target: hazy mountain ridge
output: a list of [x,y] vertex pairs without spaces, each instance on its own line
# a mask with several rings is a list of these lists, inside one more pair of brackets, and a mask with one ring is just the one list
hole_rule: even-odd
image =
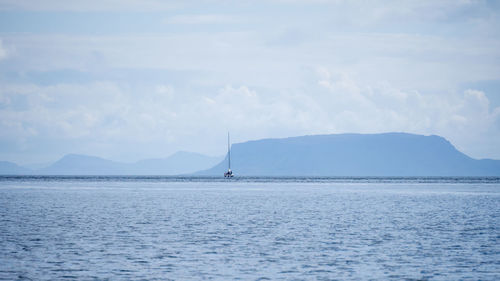
[[93,156],[74,154],[68,154],[47,167],[40,169],[28,169],[10,162],[0,162],[0,174],[9,175],[21,175],[25,174],[44,175],[175,175],[192,173],[199,170],[208,168],[220,162],[221,157],[212,157],[196,153],[180,151],[165,158],[149,159],[142,160],[132,163],[124,163]]
[[9,175],[28,174],[32,173],[32,170],[18,165],[14,163],[6,161],[0,161],[0,174]]
[[166,158],[146,159],[132,164],[132,169],[142,174],[150,174],[157,175],[166,174],[167,170],[169,175],[174,175],[192,173],[212,166],[220,162],[222,157],[213,157],[191,152],[179,151]]
[[[259,176],[500,176],[500,161],[487,159],[479,160],[474,159],[457,150],[451,143],[442,137],[433,135],[427,136],[403,133],[386,133],[382,134],[344,134],[304,136],[279,139],[266,139],[234,144],[231,151],[232,159],[232,169],[236,175]],[[224,160],[213,168],[196,173],[200,175],[221,175],[227,168],[227,156]]]
[[[436,135],[427,136],[403,133],[386,133],[384,134],[346,134],[302,136],[278,139],[262,139],[232,145],[232,168],[236,175],[249,176],[500,176],[500,160],[483,159],[478,161],[457,150],[448,140]],[[75,175],[176,175],[185,174],[221,176],[227,169],[227,158],[211,157],[195,153],[181,151],[164,158],[140,160],[134,163],[123,163],[92,156],[69,154],[44,169],[33,170],[8,162],[0,162],[0,174]]]
[[79,175],[83,174],[94,175],[115,175],[128,174],[130,170],[129,169],[128,164],[117,162],[105,159],[99,157],[75,154],[68,154],[48,167],[33,172],[40,174],[59,175]]

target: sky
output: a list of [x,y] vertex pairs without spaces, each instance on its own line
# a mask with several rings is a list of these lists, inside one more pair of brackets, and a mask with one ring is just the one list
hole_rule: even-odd
[[232,142],[243,142],[248,140],[318,134],[403,132],[443,136],[461,151],[474,158],[500,159],[500,2],[467,0],[400,1],[288,0],[246,1],[204,0],[170,1],[144,0],[76,0],[70,1],[0,0],[0,160],[24,164],[52,162],[69,153],[87,154],[114,160],[132,162],[140,159],[165,157],[180,150],[219,156],[225,154],[227,131],[231,132]]

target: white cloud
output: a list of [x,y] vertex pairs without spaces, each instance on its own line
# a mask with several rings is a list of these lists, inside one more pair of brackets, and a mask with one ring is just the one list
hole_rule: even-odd
[[[95,131],[98,120],[107,114],[112,114],[122,111],[121,103],[115,103],[121,99],[121,93],[114,85],[107,83],[96,83],[89,85],[80,85],[62,84],[44,87],[33,85],[14,85],[2,86],[0,90],[0,96],[9,100],[9,104],[5,104],[0,111],[2,122],[2,131],[1,135],[3,139],[31,136],[35,132],[49,138],[59,137],[64,139],[73,138],[80,138],[88,135]],[[107,130],[103,128],[103,133]]]
[[69,1],[49,0],[40,1],[32,0],[0,0],[0,10],[23,10],[46,11],[150,11],[169,10],[180,6],[177,1],[147,0],[84,0]]
[[188,24],[186,25],[194,24],[198,25],[213,24],[232,24],[236,23],[241,22],[241,18],[236,17],[236,16],[220,14],[187,14],[183,15],[175,15],[171,17],[166,18],[163,22],[169,24]]
[[434,89],[442,90],[466,81],[494,79],[500,70],[500,66],[495,63],[495,58],[500,57],[500,41],[496,38],[486,38],[482,41],[411,34],[343,33],[325,33],[322,37],[306,41],[302,44],[290,46],[268,45],[268,36],[253,31],[229,32],[210,31],[167,34],[90,36],[86,35],[45,35],[19,34],[7,36],[8,42],[16,47],[16,60],[8,67],[26,71],[49,71],[55,69],[74,69],[88,71],[107,69],[168,69],[204,72],[211,77],[209,83],[217,85],[236,84],[272,87],[278,89],[303,80],[303,69],[323,65],[338,71],[354,73],[370,83],[390,80],[392,84],[399,88]]
[[446,93],[436,94],[425,94],[414,91],[402,91],[387,84],[378,84],[371,86],[362,86],[347,75],[340,75],[336,78],[325,69],[320,69],[320,79],[318,84],[327,90],[330,95],[329,98],[318,99],[324,110],[328,110],[327,120],[335,120],[335,132],[357,132],[374,133],[390,131],[403,131],[424,134],[438,134],[448,138],[462,150],[476,157],[486,157],[485,151],[497,151],[495,157],[499,158],[500,154],[495,148],[495,144],[500,138],[500,129],[497,124],[500,120],[500,107],[491,109],[487,96],[482,92],[475,90],[467,90],[461,94]]
[[0,61],[6,58],[8,54],[7,51],[3,45],[2,39],[0,39]]
[[238,141],[270,137],[284,137],[296,135],[352,132],[369,133],[400,131],[424,134],[437,134],[448,138],[460,149],[474,157],[499,157],[500,152],[495,148],[495,140],[500,139],[500,108],[491,109],[485,93],[475,90],[468,90],[460,94],[429,95],[415,91],[402,91],[386,83],[367,85],[347,73],[334,73],[325,68],[319,68],[315,86],[311,85],[307,91],[292,89],[278,92],[260,91],[244,85],[238,86],[227,85],[216,91],[189,93],[177,90],[167,83],[148,88],[133,89],[111,82],[94,82],[87,84],[60,84],[48,86],[26,85],[3,85],[0,89],[0,136],[2,140],[22,141],[25,146],[27,140],[50,139],[55,143],[76,142],[72,152],[91,153],[118,159],[128,154],[138,153],[138,158],[153,156],[160,151],[165,155],[181,149],[189,149],[212,154],[223,153],[219,138],[229,129]]
[[[500,127],[499,108],[492,108],[485,93],[476,90],[458,91],[463,82],[498,79],[500,51],[499,32],[493,30],[498,24],[498,9],[489,9],[488,2],[478,1],[321,1],[286,0],[278,1],[243,1],[230,5],[225,1],[164,1],[148,0],[58,1],[0,0],[0,10],[60,11],[64,22],[64,11],[109,11],[110,21],[129,19],[143,28],[135,31],[106,29],[104,36],[95,35],[76,21],[67,29],[51,30],[58,22],[39,22],[40,26],[26,33],[4,32],[0,45],[0,78],[5,78],[0,86],[0,139],[12,141],[45,138],[60,144],[65,141],[100,144],[100,152],[123,151],[126,144],[129,152],[152,154],[155,149],[192,150],[217,154],[224,152],[224,136],[228,129],[234,132],[235,141],[316,133],[408,131],[416,133],[443,135],[472,156],[500,158],[498,144]],[[153,22],[141,21],[147,13],[137,17],[137,12],[153,12]]]

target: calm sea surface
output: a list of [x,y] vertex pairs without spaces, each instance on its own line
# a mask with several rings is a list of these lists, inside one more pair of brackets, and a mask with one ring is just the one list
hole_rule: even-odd
[[211,279],[270,280],[392,279],[479,280],[500,280],[500,178],[236,178],[228,180],[211,178],[115,177],[0,177],[0,279],[11,280],[109,279],[116,280],[158,279],[187,280]]

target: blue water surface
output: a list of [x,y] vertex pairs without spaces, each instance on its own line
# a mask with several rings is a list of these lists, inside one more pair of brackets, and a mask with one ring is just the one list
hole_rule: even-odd
[[67,279],[100,280],[105,279],[120,280],[157,279],[166,280],[233,279],[248,280],[302,280],[363,279],[500,280],[500,178],[237,178],[141,177],[31,177],[0,176],[0,280],[55,280]]

